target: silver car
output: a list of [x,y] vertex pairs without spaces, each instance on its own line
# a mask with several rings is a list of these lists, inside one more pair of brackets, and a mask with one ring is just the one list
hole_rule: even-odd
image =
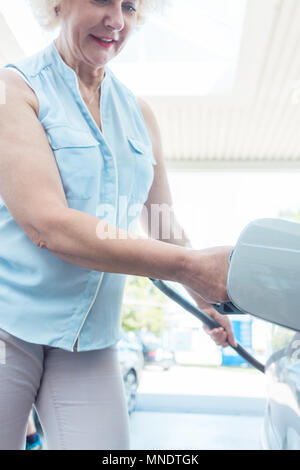
[[296,333],[291,330],[276,326],[272,326],[270,345],[270,354],[266,365],[267,387],[267,404],[262,433],[262,448],[268,450],[300,450],[300,333]]
[[119,360],[124,382],[128,411],[130,415],[134,411],[136,404],[136,398],[138,386],[140,382],[142,370],[144,366],[144,361],[142,347],[140,343],[134,340],[132,340],[124,334],[124,335],[118,344],[119,352]]

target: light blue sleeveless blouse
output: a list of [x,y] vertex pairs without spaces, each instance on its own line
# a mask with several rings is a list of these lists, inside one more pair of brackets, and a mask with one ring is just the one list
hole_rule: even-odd
[[[69,207],[92,215],[134,234],[143,205],[147,199],[153,181],[155,160],[152,145],[140,107],[133,93],[119,81],[107,66],[101,88],[101,132],[80,95],[76,73],[63,61],[53,41],[49,46],[32,56],[6,66],[18,70],[36,94],[40,105],[39,118],[54,153]],[[46,250],[37,247],[15,221],[1,198],[0,203],[0,327],[15,336],[29,342],[57,347],[70,351],[85,351],[104,348],[116,343],[120,336],[120,318],[126,275],[94,271],[63,261]]]

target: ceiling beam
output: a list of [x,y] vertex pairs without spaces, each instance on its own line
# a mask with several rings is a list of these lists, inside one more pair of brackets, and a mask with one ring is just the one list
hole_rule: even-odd
[[165,160],[167,170],[190,171],[244,171],[281,172],[300,171],[300,160],[293,160],[289,161],[281,160],[274,161],[260,160],[250,160],[246,161],[238,160],[206,160],[208,161],[200,160],[187,160],[179,161]]

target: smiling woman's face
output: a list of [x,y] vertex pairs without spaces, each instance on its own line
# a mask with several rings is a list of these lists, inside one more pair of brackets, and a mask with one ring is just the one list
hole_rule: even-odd
[[68,46],[71,50],[73,56],[80,60],[83,60],[92,66],[99,67],[103,66],[118,54],[124,46],[132,32],[135,30],[138,18],[139,0],[62,0],[59,6],[59,12],[62,22],[61,36],[67,41]]

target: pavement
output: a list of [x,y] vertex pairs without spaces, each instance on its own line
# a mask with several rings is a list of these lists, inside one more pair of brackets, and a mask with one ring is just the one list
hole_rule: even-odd
[[131,435],[131,449],[136,450],[261,450],[260,438],[266,401],[266,382],[263,374],[251,368],[207,367],[197,367],[175,366],[168,371],[163,371],[159,368],[147,366],[143,371],[138,393],[136,410],[130,417]]

